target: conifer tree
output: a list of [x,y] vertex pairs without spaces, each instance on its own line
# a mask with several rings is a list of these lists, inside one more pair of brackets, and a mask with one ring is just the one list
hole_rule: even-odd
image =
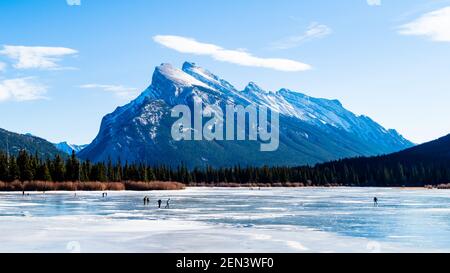
[[52,167],[52,171],[53,175],[52,176],[54,180],[58,182],[62,182],[65,181],[65,169],[64,162],[60,155],[56,155],[55,159],[54,159]]
[[19,171],[19,177],[20,181],[32,181],[34,177],[33,176],[33,171],[31,167],[31,161],[26,151],[22,150],[23,151],[20,151],[18,156],[17,159],[17,164]]

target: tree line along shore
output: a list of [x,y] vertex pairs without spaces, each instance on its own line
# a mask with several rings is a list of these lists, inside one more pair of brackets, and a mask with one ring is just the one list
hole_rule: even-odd
[[183,189],[187,186],[246,187],[314,187],[349,186],[362,187],[427,187],[448,189],[450,178],[450,162],[443,160],[399,161],[387,160],[383,161],[382,158],[358,158],[335,161],[314,166],[292,167],[245,167],[237,166],[229,168],[214,168],[210,167],[189,169],[184,165],[174,168],[166,166],[147,166],[143,164],[125,163],[111,161],[98,163],[78,160],[74,152],[71,157],[64,158],[58,155],[53,158],[42,159],[25,151],[20,151],[17,156],[10,156],[0,151],[0,191],[18,191],[85,190],[89,191],[100,190],[176,190]]

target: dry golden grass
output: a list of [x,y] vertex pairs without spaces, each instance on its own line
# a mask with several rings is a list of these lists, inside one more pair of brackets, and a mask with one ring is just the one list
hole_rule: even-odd
[[450,184],[443,184],[439,185],[435,188],[439,189],[443,189],[447,190],[450,189]]
[[180,190],[185,189],[185,185],[177,182],[48,182],[40,181],[22,182],[18,181],[8,182],[0,182],[0,191],[119,191],[128,190],[141,191],[164,190]]
[[187,186],[194,187],[214,187],[235,188],[241,187],[254,188],[262,188],[281,187],[306,187],[304,183],[293,182],[279,183],[247,183],[243,184],[230,182],[210,183],[205,183],[201,182],[203,183],[191,183]]
[[125,185],[125,189],[128,190],[141,191],[162,190],[180,190],[185,189],[185,185],[181,183],[175,182],[126,182]]

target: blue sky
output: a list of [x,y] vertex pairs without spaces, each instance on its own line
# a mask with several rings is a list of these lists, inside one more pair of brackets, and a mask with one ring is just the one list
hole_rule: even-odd
[[450,106],[450,0],[349,0],[343,1],[321,0],[276,0],[215,1],[211,0],[167,0],[163,1],[141,0],[125,1],[113,0],[16,0],[12,1],[0,1],[0,128],[21,133],[31,133],[54,142],[65,141],[78,144],[90,143],[97,133],[103,116],[136,96],[150,84],[154,67],[166,61],[180,67],[184,61],[194,61],[242,89],[251,80],[266,89],[275,90],[285,87],[316,97],[338,99],[351,111],[369,116],[386,127],[396,129],[407,138],[419,144],[450,133]]

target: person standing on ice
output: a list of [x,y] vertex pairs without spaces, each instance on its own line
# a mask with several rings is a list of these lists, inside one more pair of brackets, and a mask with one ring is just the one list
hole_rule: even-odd
[[166,202],[166,204],[165,208],[168,209],[170,208],[170,199],[171,201],[170,197]]
[[374,207],[378,207],[378,198],[376,197],[374,197]]
[[158,208],[161,208],[162,200],[158,200]]

